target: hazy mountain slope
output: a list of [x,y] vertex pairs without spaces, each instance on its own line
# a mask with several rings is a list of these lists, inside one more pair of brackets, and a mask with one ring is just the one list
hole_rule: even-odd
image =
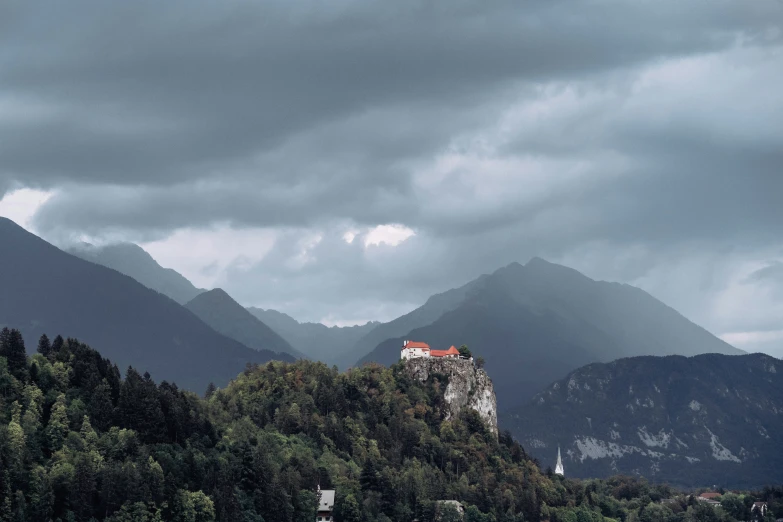
[[247,361],[264,362],[273,358],[292,360],[290,356],[267,351],[259,352],[217,333],[192,313],[171,299],[114,270],[78,258],[62,251],[4,218],[0,218],[0,242],[3,246],[3,254],[0,258],[0,324],[20,328],[28,342],[28,352],[34,351],[36,339],[43,333],[53,336],[59,333],[70,335],[90,344],[101,346],[104,354],[117,362],[122,370],[130,364],[142,371],[148,371],[157,379],[173,380],[184,387],[201,393],[210,381],[223,385],[243,370]]
[[150,255],[138,245],[131,243],[119,243],[98,247],[85,243],[67,249],[68,252],[81,258],[116,270],[135,279],[145,286],[168,296],[181,304],[187,303],[204,290],[196,288],[192,283],[179,273],[172,269],[161,267]]
[[398,359],[401,341],[406,338],[428,342],[435,348],[466,344],[478,355],[484,356],[495,381],[499,407],[503,409],[525,402],[540,388],[583,364],[637,355],[718,353],[737,354],[742,353],[693,323],[645,292],[630,286],[595,281],[571,269],[535,259],[525,266],[513,263],[473,282],[453,310],[432,323],[386,340],[360,360],[360,364],[371,361],[389,364]]
[[271,309],[266,310],[255,307],[247,307],[247,310],[253,315],[265,324],[283,336],[282,332],[294,332],[299,328],[300,324],[299,322],[288,314]]
[[[455,310],[446,313],[432,324],[412,331],[405,338],[424,340],[434,348],[443,348],[453,345],[467,344],[476,356],[485,357],[487,371],[493,378],[499,408],[504,409],[524,402],[536,392],[574,367],[596,360],[607,346],[611,346],[612,340],[602,332],[588,324],[574,325],[550,311],[534,312],[516,302],[503,292],[490,285],[470,297]],[[360,363],[373,361],[388,365],[398,361],[403,337],[386,340]]]
[[445,292],[431,296],[424,305],[400,317],[389,322],[380,324],[359,339],[352,349],[354,360],[364,361],[379,344],[388,339],[405,336],[408,332],[431,324],[447,312],[455,309],[463,302],[469,293],[481,287],[487,275],[483,275],[478,278],[458,288],[449,290]]
[[312,359],[323,361],[330,365],[336,365],[342,369],[351,365],[356,359],[354,344],[362,337],[379,325],[376,321],[362,325],[346,327],[328,327],[320,323],[299,322],[287,314],[274,310],[265,310],[249,306],[248,311],[267,325],[287,341],[296,349]]
[[562,450],[566,475],[578,477],[605,476],[618,473],[641,474],[658,481],[667,481],[681,485],[755,486],[783,481],[783,454],[780,450],[783,439],[783,361],[761,354],[734,356],[708,354],[688,358],[679,356],[627,358],[606,364],[592,364],[576,370],[537,395],[528,404],[502,416],[501,427],[508,429],[546,465],[554,465],[558,443]]
[[194,313],[208,325],[217,331],[253,349],[287,353],[299,358],[303,356],[302,352],[297,351],[285,340],[268,326],[235,301],[223,289],[214,289],[200,294],[184,306]]
[[673,309],[641,289],[625,284],[593,280],[573,269],[545,261],[536,257],[524,266],[514,263],[492,274],[514,299],[535,309],[550,309],[569,319],[585,321],[610,334],[622,351],[613,357],[640,355],[693,355],[704,353],[741,354],[745,352],[735,348],[689,320]]

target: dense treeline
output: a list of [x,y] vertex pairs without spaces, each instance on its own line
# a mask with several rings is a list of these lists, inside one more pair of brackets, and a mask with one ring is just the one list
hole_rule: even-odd
[[[116,366],[76,339],[41,337],[35,354],[28,358],[18,331],[3,329],[0,340],[0,521],[175,521],[314,522],[317,503],[316,488],[337,490],[335,514],[339,522],[436,520],[440,500],[457,499],[467,506],[467,522],[513,522],[517,521],[596,522],[612,519],[627,522],[721,522],[739,518],[740,507],[715,509],[677,494],[669,488],[622,477],[606,481],[573,481],[541,473],[537,465],[507,433],[494,438],[476,413],[466,412],[458,419],[445,421],[441,413],[445,377],[434,376],[425,386],[408,378],[400,367],[369,366],[343,373],[319,363],[300,361],[294,364],[273,362],[247,369],[223,391],[210,386],[204,399],[128,368],[124,380]],[[770,489],[765,492],[775,510],[782,491]],[[454,519],[455,513],[441,509],[440,521]],[[737,497],[743,506],[760,496]],[[663,498],[676,499],[661,505]]]

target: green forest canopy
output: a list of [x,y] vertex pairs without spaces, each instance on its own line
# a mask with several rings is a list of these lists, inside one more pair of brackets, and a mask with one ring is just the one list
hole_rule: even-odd
[[41,337],[35,355],[26,358],[24,342],[18,331],[5,328],[0,335],[0,521],[175,521],[314,522],[317,503],[316,488],[337,490],[335,513],[338,522],[379,521],[411,522],[455,519],[456,513],[438,509],[437,500],[457,499],[467,507],[465,518],[468,522],[550,521],[555,522],[718,522],[749,519],[753,500],[769,500],[769,515],[783,512],[783,488],[771,488],[752,494],[724,495],[722,507],[716,509],[666,487],[627,477],[584,481],[571,480],[541,472],[536,462],[506,432],[496,440],[475,412],[466,411],[458,420],[446,421],[442,415],[444,376],[434,376],[424,385],[407,377],[399,364],[390,368],[372,365],[342,373],[321,363],[305,361],[250,366],[222,391],[210,386],[206,399],[178,389],[175,384],[155,381],[129,367],[123,380],[118,367],[78,340]]

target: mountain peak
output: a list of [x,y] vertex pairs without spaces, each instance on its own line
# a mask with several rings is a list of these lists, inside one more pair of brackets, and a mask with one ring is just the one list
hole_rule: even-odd
[[172,269],[163,267],[145,250],[139,245],[129,242],[120,242],[99,246],[95,246],[83,243],[72,246],[66,250],[72,254],[88,261],[108,267],[133,278],[147,287],[164,294],[181,304],[186,303],[202,292],[183,276]]
[[31,236],[35,235],[25,229],[14,221],[6,217],[0,216],[0,232],[5,233],[23,233]]
[[[198,308],[202,309],[206,307],[217,307],[233,313],[246,314],[251,317],[253,315],[224,290],[219,287],[203,292],[194,297],[192,300],[184,305],[193,311]],[[254,319],[261,321],[253,316]]]
[[240,342],[249,347],[259,350],[267,349],[278,352],[284,352],[299,357],[303,355],[296,350],[276,332],[248,310],[243,307],[221,288],[216,288],[197,295],[184,306],[203,321],[217,331]]
[[208,299],[228,301],[232,302],[236,302],[226,291],[221,288],[215,288],[210,290],[203,292],[194,298],[193,300],[202,299]]

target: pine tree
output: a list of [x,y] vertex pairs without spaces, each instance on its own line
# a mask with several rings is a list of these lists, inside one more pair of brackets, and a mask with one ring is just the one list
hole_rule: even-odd
[[38,383],[39,381],[39,375],[40,371],[38,365],[35,361],[33,361],[30,366],[29,375],[30,373],[30,382],[34,383]]
[[88,521],[92,515],[94,502],[93,497],[96,492],[96,476],[93,464],[86,454],[80,454],[74,466],[74,477],[73,486],[70,491],[71,495],[71,505],[75,512],[76,517],[80,521]]
[[61,335],[57,335],[53,341],[51,347],[50,356],[53,357],[59,353],[63,347],[65,342]]
[[208,385],[204,396],[206,400],[210,399],[215,392],[216,392],[217,388],[213,382],[210,382]]
[[54,498],[50,483],[47,479],[47,471],[41,466],[36,466],[32,471],[31,475],[28,514],[29,520],[49,520],[51,515]]
[[86,448],[93,450],[97,447],[98,437],[95,431],[91,425],[88,415],[84,415],[83,418],[82,425],[80,429],[80,435],[85,444]]
[[108,430],[112,426],[114,419],[114,407],[111,397],[111,389],[105,378],[94,390],[90,397],[89,408],[89,413],[92,421],[99,430],[104,431]]
[[162,503],[165,495],[165,478],[163,470],[160,464],[151,456],[149,455],[146,468],[143,473],[146,485],[149,490],[150,496],[149,500],[157,504]]
[[52,453],[60,449],[69,430],[67,411],[66,407],[65,394],[60,393],[52,407],[50,418],[45,430],[48,447]]
[[[0,350],[4,350],[4,347],[10,343],[10,336],[11,330],[7,327],[3,327],[0,331]],[[0,355],[5,356],[5,353],[1,352],[0,351]]]
[[21,382],[26,382],[29,376],[26,353],[23,339],[20,330],[4,328],[0,334],[0,356],[6,357],[9,371],[15,378]]
[[147,373],[143,379],[135,369],[129,367],[124,381],[121,386],[118,406],[122,414],[123,425],[138,432],[142,439],[149,442],[157,442],[164,439],[166,431],[165,421],[158,396],[158,389]]
[[13,518],[14,522],[26,522],[27,518],[27,506],[25,496],[21,490],[17,490],[15,496],[14,509],[14,513]]
[[0,521],[5,522],[11,522],[13,516],[12,501],[11,478],[9,469],[5,469],[0,476],[2,480],[0,484]]
[[378,491],[379,479],[379,474],[373,458],[369,457],[365,463],[360,476],[360,484],[363,491]]
[[50,341],[47,335],[43,334],[39,339],[37,350],[38,353],[46,357],[48,357],[52,351],[52,346]]
[[[32,383],[31,385],[26,386],[23,394],[26,407],[21,424],[24,430],[26,437],[31,438],[36,438],[41,426],[41,416],[44,399],[42,391]],[[37,439],[34,445],[38,445]]]
[[9,463],[14,473],[21,473],[23,465],[25,452],[25,445],[26,439],[24,431],[21,425],[21,407],[16,400],[11,406],[12,416],[11,421],[8,425],[7,429],[8,445],[10,450],[9,455]]

